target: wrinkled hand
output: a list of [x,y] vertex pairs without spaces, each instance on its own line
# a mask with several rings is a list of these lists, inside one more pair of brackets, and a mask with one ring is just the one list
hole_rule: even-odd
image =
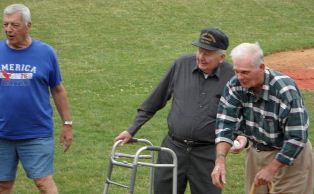
[[67,151],[70,147],[72,143],[73,140],[72,127],[71,125],[63,125],[62,130],[61,128],[60,139],[60,144],[63,146],[64,152],[68,152]]
[[122,145],[127,143],[131,140],[129,139],[132,139],[132,136],[128,131],[124,131],[122,132],[116,137],[115,137],[114,141],[122,140],[121,146]]
[[[234,142],[234,144],[231,148],[230,151],[231,153],[236,154],[240,153],[245,147],[247,143],[247,141],[248,141],[246,137],[244,136],[239,135]],[[237,143],[235,143],[237,141],[238,143],[239,145],[236,145]]]
[[267,185],[271,184],[271,182],[276,172],[276,171],[272,169],[268,166],[265,167],[258,172],[255,177],[254,182],[256,186]]
[[221,189],[223,188],[225,183],[226,183],[226,178],[225,162],[225,158],[223,157],[221,157],[216,159],[215,166],[211,174],[213,184],[219,188]]

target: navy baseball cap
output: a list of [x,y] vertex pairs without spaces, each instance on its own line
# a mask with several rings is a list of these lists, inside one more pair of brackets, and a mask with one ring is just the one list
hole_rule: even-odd
[[221,49],[226,51],[229,45],[229,41],[228,38],[225,34],[225,33],[220,30],[216,28],[206,28],[201,31],[199,39],[192,42],[192,45],[205,49],[210,50],[217,50]]

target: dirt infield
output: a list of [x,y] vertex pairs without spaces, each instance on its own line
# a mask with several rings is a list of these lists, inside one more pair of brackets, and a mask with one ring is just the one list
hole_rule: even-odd
[[288,75],[293,78],[296,82],[300,89],[304,89],[309,90],[314,92],[314,49],[305,49],[307,50],[291,51],[285,52],[281,52],[269,55],[265,57],[265,61],[266,65],[273,69],[280,71]]

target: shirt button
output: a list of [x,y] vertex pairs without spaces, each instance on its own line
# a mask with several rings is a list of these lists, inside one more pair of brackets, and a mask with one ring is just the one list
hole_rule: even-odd
[[201,105],[198,107],[202,108],[204,106]]
[[200,93],[203,95],[204,95],[207,93],[205,92]]

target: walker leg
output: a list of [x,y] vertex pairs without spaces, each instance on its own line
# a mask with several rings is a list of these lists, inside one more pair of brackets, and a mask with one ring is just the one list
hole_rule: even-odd
[[103,194],[107,194],[108,193],[109,185],[110,185],[108,181],[108,178],[110,181],[112,173],[113,165],[111,161],[111,159],[108,160],[110,160],[109,163],[107,171],[107,176],[106,176],[104,181],[105,183],[104,190]]
[[149,188],[150,186],[149,190],[149,194],[153,194],[154,188],[154,173],[155,171],[154,167],[150,167],[150,184]]
[[137,166],[139,165],[135,164],[132,168],[132,173],[130,178],[129,193],[127,194],[132,194],[134,193],[135,183],[137,170]]

